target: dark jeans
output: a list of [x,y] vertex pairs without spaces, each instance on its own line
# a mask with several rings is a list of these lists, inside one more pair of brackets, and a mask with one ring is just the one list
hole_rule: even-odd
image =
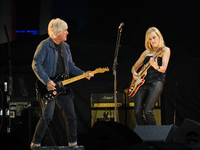
[[[66,123],[67,134],[68,138],[68,142],[72,143],[77,141],[77,126],[75,110],[74,108],[73,95],[70,91],[68,94],[61,94],[55,99],[51,101],[48,101],[47,105],[46,106],[44,102],[42,102],[43,114],[40,118],[37,124],[33,138],[32,142],[36,144],[40,144],[45,133],[47,126],[52,119],[53,117],[55,105],[57,103],[61,110]],[[66,142],[67,144],[67,141]]]
[[[162,91],[164,83],[160,81],[145,81],[145,82],[138,90],[134,97],[134,101],[135,103],[134,107],[134,111],[136,119],[138,125],[156,125],[156,121],[153,112],[153,110],[157,101],[159,100],[159,97]],[[145,114],[145,119],[144,117]],[[144,116],[143,114],[144,112]]]

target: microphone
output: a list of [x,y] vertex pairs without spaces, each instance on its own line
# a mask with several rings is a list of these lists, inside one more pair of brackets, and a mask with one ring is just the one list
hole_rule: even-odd
[[124,25],[124,22],[121,22],[119,26],[119,29],[123,27],[122,26]]

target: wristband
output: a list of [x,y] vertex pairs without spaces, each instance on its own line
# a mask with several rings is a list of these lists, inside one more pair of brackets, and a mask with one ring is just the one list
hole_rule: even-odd
[[160,65],[159,68],[157,70],[161,69],[160,68]]

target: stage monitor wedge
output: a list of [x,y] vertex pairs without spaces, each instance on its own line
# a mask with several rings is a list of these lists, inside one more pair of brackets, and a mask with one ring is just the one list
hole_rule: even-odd
[[172,136],[172,141],[179,144],[184,146],[188,148],[200,148],[200,123],[193,120],[187,119],[187,117],[176,131],[174,134],[173,138]]
[[134,130],[134,132],[140,136],[144,143],[145,142],[149,142],[164,143],[170,143],[174,132],[176,131],[178,127],[174,125],[137,125]]

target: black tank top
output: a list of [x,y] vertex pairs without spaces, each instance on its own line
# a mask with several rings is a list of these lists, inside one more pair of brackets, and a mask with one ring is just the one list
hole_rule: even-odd
[[[165,82],[166,70],[165,73],[160,72],[155,69],[151,66],[147,71],[147,74],[145,78],[146,81],[151,80],[160,81]],[[159,57],[157,58],[158,66],[162,66],[162,57]],[[150,59],[152,56],[147,56],[144,60],[144,64],[148,63]]]

